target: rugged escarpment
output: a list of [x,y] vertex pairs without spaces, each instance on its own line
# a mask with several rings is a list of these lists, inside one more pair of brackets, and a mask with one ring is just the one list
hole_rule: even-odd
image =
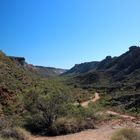
[[39,76],[46,78],[45,77],[57,76],[67,71],[68,70],[57,68],[49,67],[37,66],[31,65],[27,65],[27,69]]
[[13,60],[19,64],[19,66],[20,66],[27,70],[27,71],[31,71],[30,72],[41,77],[42,77],[46,78],[44,77],[56,76],[61,74],[67,71],[68,70],[57,68],[49,67],[39,66],[35,66],[31,64],[29,64],[26,62],[24,57],[21,57],[9,56],[10,59]]
[[91,70],[96,70],[97,66],[98,68],[99,62],[98,61],[94,61],[92,62],[88,62],[80,64],[77,64],[71,69],[65,73],[64,74],[64,75],[68,75],[81,74],[88,72]]
[[25,59],[24,57],[21,57],[9,56],[10,59],[13,60],[17,61],[20,65],[24,66],[26,64]]
[[[140,47],[134,46],[133,46],[129,48],[129,51],[125,53],[118,57],[114,57],[108,56],[103,60],[100,62],[90,62],[77,65],[67,72],[66,71],[65,75],[75,74],[77,75],[76,79],[80,78],[80,81],[83,82],[86,80],[90,83],[88,84],[93,84],[100,81],[100,85],[104,81],[100,80],[104,77],[108,77],[106,80],[111,84],[115,82],[124,82],[130,84],[130,80],[131,82],[133,78],[134,80],[134,76],[138,78],[135,79],[135,82],[139,81],[138,77],[140,69]],[[85,83],[86,85],[86,82]]]

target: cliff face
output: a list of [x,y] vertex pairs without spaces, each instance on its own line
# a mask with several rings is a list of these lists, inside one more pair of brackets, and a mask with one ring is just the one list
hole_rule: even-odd
[[28,65],[27,68],[29,70],[32,72],[37,75],[45,78],[46,77],[56,76],[61,74],[67,71],[68,70],[63,69],[50,67],[36,66],[32,65]]
[[50,67],[36,66],[32,65],[27,63],[24,57],[21,57],[9,56],[10,59],[15,61],[18,65],[22,67],[28,71],[29,71],[34,74],[39,76],[44,77],[56,76],[61,74],[67,71],[68,70],[63,69]]
[[20,65],[24,66],[26,64],[25,59],[24,57],[20,57],[10,56],[8,57],[13,60],[18,62]]

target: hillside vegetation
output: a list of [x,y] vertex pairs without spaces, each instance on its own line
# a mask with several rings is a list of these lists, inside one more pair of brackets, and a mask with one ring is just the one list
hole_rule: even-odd
[[[89,108],[84,108],[81,106],[77,106],[73,104],[78,100],[82,99],[91,94],[87,91],[79,88],[74,88],[65,84],[66,80],[65,78],[56,77],[48,78],[42,78],[34,74],[36,73],[31,73],[30,69],[25,69],[25,66],[20,64],[17,60],[8,57],[2,52],[0,52],[0,132],[7,132],[13,133],[13,128],[20,127],[24,128],[29,131],[36,134],[47,135],[57,135],[77,132],[86,129],[95,127],[95,122],[96,118],[94,114],[94,110]],[[3,136],[3,134],[0,133],[0,136]]]

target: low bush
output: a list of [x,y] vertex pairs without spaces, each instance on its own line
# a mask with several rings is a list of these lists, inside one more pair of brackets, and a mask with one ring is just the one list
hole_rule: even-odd
[[9,128],[11,129],[6,129],[1,131],[0,134],[0,140],[30,140],[30,134],[23,129],[19,128]]
[[136,129],[130,128],[125,128],[120,130],[116,132],[115,132],[111,139],[112,140],[140,140],[140,131],[139,133]]
[[10,138],[0,138],[0,140],[14,140],[16,139]]
[[8,128],[11,124],[11,123],[6,116],[0,116],[0,131],[2,131],[4,129]]
[[85,120],[79,120],[76,118],[69,118],[63,117],[58,119],[54,122],[54,123],[52,127],[51,133],[49,134],[56,135],[63,135],[71,133],[75,133],[86,129],[93,129],[94,127],[94,121],[92,120],[87,120],[89,119]]

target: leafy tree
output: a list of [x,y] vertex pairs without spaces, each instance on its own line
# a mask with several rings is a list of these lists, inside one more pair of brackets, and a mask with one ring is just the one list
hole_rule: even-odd
[[70,97],[66,94],[60,93],[48,93],[47,96],[45,92],[45,94],[42,94],[32,90],[26,95],[25,100],[25,107],[27,111],[25,115],[26,124],[25,126],[33,132],[39,132],[45,134],[45,133],[49,133],[49,131],[51,128],[51,127],[60,114],[60,111],[66,103],[70,101]]

